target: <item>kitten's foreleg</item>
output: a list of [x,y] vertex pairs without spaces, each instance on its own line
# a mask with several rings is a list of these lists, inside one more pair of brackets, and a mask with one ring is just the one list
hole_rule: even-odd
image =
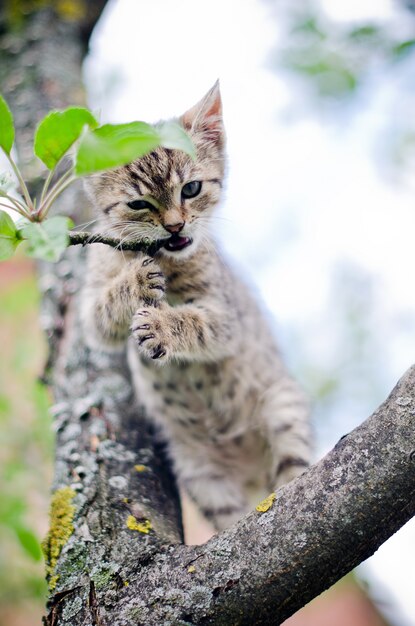
[[287,375],[284,375],[279,382],[268,389],[262,401],[260,419],[265,431],[265,436],[269,444],[271,452],[271,465],[269,473],[269,488],[273,489],[284,485],[304,472],[310,464],[312,455],[312,439],[309,422],[309,406],[304,394],[295,381]]
[[124,264],[116,275],[105,278],[106,267],[102,267],[102,272],[99,276],[95,270],[95,280],[89,279],[84,290],[84,295],[82,305],[83,309],[82,314],[85,328],[89,339],[95,339],[95,343],[116,344],[125,340],[128,336],[132,318],[134,312],[140,304],[153,303],[163,297],[165,289],[165,281],[162,273],[151,257],[141,256]]
[[197,361],[202,360],[215,360],[233,354],[237,337],[238,327],[230,317],[222,310],[215,310],[215,305],[185,305],[174,307],[169,306],[166,302],[160,302],[158,306],[142,308],[136,311],[131,328],[133,335],[137,342],[139,350],[143,355],[161,362],[174,358]]

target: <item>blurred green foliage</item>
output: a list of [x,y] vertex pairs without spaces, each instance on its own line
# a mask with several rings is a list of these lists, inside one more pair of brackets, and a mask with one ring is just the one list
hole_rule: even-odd
[[49,400],[46,388],[36,380],[44,358],[43,339],[37,322],[39,298],[35,280],[28,264],[23,264],[24,272],[21,276],[22,261],[18,260],[5,265],[0,277],[8,279],[6,284],[0,279],[0,337],[2,357],[0,361],[0,457],[2,469],[2,479],[0,487],[0,624],[5,620],[3,612],[25,600],[36,600],[40,611],[43,605],[46,592],[40,546],[40,539],[47,527],[48,487],[51,473],[53,440],[48,412]]
[[[275,22],[277,35],[269,61],[272,69],[277,71],[291,91],[290,103],[285,112],[288,119],[311,114],[346,131],[356,122],[356,126],[361,123],[362,140],[369,143],[374,163],[391,183],[412,184],[411,174],[415,157],[415,125],[412,112],[415,106],[415,91],[412,77],[415,70],[415,3],[411,0],[395,0],[389,13],[364,19],[334,19],[329,3],[321,0],[300,0],[293,2],[286,0],[263,0],[269,6]],[[354,14],[351,9],[344,14]]]
[[279,12],[283,22],[282,37],[273,55],[273,65],[287,69],[299,76],[308,86],[312,94],[321,100],[338,100],[353,95],[370,77],[373,70],[386,70],[415,52],[415,16],[407,3],[401,3],[400,14],[393,20],[370,20],[359,24],[335,21],[325,14],[317,1],[309,0],[301,0],[295,3],[287,4]]

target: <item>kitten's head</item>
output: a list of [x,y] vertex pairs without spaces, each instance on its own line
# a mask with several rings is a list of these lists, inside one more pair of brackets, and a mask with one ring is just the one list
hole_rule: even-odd
[[209,218],[220,197],[224,173],[224,153],[225,137],[222,118],[222,108],[219,87],[217,82],[200,102],[190,109],[178,120],[193,139],[197,156],[195,161],[181,151],[161,148],[125,166],[93,176],[87,182],[87,191],[103,217],[106,231],[119,238],[147,238],[154,241],[166,239],[166,244],[161,250],[161,254],[183,259],[193,254],[202,241],[207,230]]

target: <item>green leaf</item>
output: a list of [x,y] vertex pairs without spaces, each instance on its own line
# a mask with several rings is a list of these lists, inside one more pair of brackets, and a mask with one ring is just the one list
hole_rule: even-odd
[[392,54],[397,57],[401,57],[406,54],[411,53],[415,45],[415,39],[411,39],[409,40],[403,41],[396,45],[392,47]]
[[0,209],[0,260],[5,260],[13,256],[14,252],[21,240],[18,229],[10,216],[4,211]]
[[81,141],[77,152],[75,170],[77,175],[84,175],[124,165],[152,151],[160,145],[160,135],[154,127],[143,122],[133,122],[125,124],[115,125],[107,124],[91,132],[86,132]]
[[175,122],[166,122],[156,126],[159,133],[161,145],[167,148],[182,150],[194,159],[196,158],[196,154],[194,145],[191,139],[182,126]]
[[312,80],[320,95],[324,97],[343,97],[353,92],[358,87],[358,75],[355,76],[343,63],[343,59],[332,55],[325,58],[315,60],[311,59],[285,58],[285,66]]
[[34,142],[34,152],[43,162],[49,169],[53,169],[56,165],[82,133],[85,126],[94,128],[99,124],[90,111],[84,108],[72,107],[62,111],[54,111],[48,114],[40,123],[36,130]]
[[377,25],[373,24],[365,24],[367,25],[360,26],[353,28],[348,34],[349,39],[354,39],[363,40],[372,39],[380,37],[383,33],[381,29]]
[[28,244],[27,255],[49,261],[58,261],[69,242],[68,230],[73,226],[72,220],[67,217],[61,216],[55,216],[40,223],[29,223],[24,226],[21,231],[23,237],[28,240]]
[[0,147],[8,154],[10,153],[14,140],[15,133],[14,129],[13,118],[12,114],[6,102],[0,94]]
[[42,553],[40,544],[35,534],[31,530],[26,527],[18,524],[15,528],[16,535],[20,544],[27,554],[32,557],[33,560],[38,561],[42,560]]
[[319,22],[315,16],[309,15],[311,16],[305,16],[300,22],[296,23],[292,29],[291,33],[294,34],[300,33],[300,35],[304,34],[311,35],[320,39],[325,39],[326,35],[320,26]]

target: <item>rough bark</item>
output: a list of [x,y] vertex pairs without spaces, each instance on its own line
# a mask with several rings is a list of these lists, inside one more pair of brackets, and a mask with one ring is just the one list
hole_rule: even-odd
[[[415,367],[409,371],[379,410],[356,430],[340,440],[332,452],[293,483],[280,490],[266,512],[254,511],[232,528],[199,547],[183,546],[178,497],[161,447],[134,399],[124,353],[91,353],[84,345],[78,319],[78,295],[84,269],[84,250],[75,247],[55,266],[44,266],[40,283],[44,296],[42,320],[51,342],[50,372],[55,400],[53,411],[57,434],[56,466],[50,535],[46,543],[51,593],[45,623],[51,626],[203,625],[278,624],[368,556],[415,513]],[[39,175],[26,146],[35,122],[50,108],[83,101],[79,69],[85,43],[80,24],[58,20],[49,9],[29,14],[23,26],[25,38],[11,31],[0,36],[0,68],[3,90],[15,112],[20,140],[19,153],[28,175]],[[79,205],[75,190],[66,197],[66,206]],[[66,71],[58,72],[56,58]]]

